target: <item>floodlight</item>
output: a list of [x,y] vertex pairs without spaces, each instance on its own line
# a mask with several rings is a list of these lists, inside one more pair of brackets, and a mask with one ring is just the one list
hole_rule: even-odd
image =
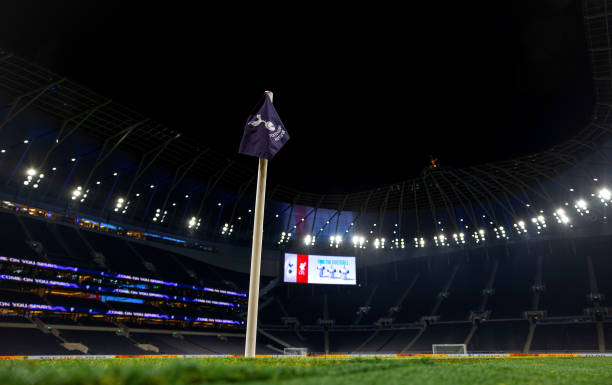
[[312,239],[310,235],[306,235],[304,239],[304,243],[307,245],[309,245],[310,244]]
[[560,208],[556,210],[554,214],[558,222],[558,223],[567,224],[571,221],[570,220],[568,216],[566,214],[563,208]]

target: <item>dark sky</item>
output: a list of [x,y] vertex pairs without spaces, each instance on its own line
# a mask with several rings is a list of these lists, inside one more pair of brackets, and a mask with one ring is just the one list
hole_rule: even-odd
[[246,8],[232,2],[227,9],[190,7],[197,2],[29,1],[22,0],[0,4],[0,46],[77,81],[176,130],[196,136],[222,152],[235,157],[245,119],[266,88],[275,92],[275,105],[292,139],[269,166],[272,179],[312,192],[343,192],[378,186],[419,175],[433,154],[444,165],[458,167],[540,151],[574,134],[587,120],[594,102],[579,0],[440,1],[427,5],[407,3],[398,10],[374,3],[334,9],[303,2],[284,9]]

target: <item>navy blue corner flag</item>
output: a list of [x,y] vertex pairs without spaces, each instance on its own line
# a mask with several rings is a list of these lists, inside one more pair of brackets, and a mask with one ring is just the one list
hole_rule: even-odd
[[269,159],[272,159],[275,155],[290,138],[282,123],[272,103],[267,95],[265,95],[263,104],[254,115],[249,116],[244,131],[242,140],[240,144],[239,153],[247,155]]

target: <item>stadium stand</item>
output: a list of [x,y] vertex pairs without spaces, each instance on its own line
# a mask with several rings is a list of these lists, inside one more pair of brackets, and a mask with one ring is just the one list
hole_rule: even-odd
[[[315,352],[325,351],[325,328],[320,323],[323,318],[335,321],[327,333],[329,351],[349,353],[427,353],[435,343],[464,343],[476,324],[467,344],[469,352],[524,352],[531,322],[536,324],[529,352],[598,351],[597,323],[584,312],[590,306],[589,259],[595,268],[593,272],[600,290],[609,286],[604,273],[612,267],[605,257],[607,242],[595,239],[589,248],[591,256],[575,255],[559,244],[557,252],[543,256],[523,253],[522,245],[508,245],[497,253],[444,256],[378,265],[368,273],[375,284],[359,287],[296,287],[274,286],[268,294],[273,300],[261,310],[261,318],[272,339],[262,335],[261,353],[275,354],[284,347],[306,347]],[[66,286],[50,288],[39,285],[12,285],[3,279],[0,301],[49,306],[24,312],[4,309],[2,330],[14,344],[17,337],[24,347],[5,354],[68,354],[60,344],[64,341],[80,343],[87,347],[89,354],[144,354],[138,344],[156,347],[148,353],[173,354],[240,354],[243,340],[240,327],[234,332],[213,325],[213,335],[182,334],[181,332],[198,332],[198,327],[187,323],[172,325],[136,317],[92,317],[54,312],[56,307],[142,314],[168,314],[193,318],[204,314],[225,319],[240,320],[241,314],[216,306],[198,309],[184,303],[179,306],[163,301],[149,301],[137,295],[124,295],[124,300],[135,299],[129,302],[99,301],[106,293],[72,291]],[[12,224],[12,237],[4,240],[4,249],[12,255],[29,256],[25,260],[38,261],[41,266],[3,261],[0,269],[4,275],[37,278],[44,281],[70,282],[69,276],[55,269],[43,268],[49,264],[77,263],[79,267],[112,275],[115,271],[130,276],[148,275],[155,280],[185,283],[180,297],[198,294],[185,288],[214,282],[218,268],[159,248],[156,244],[86,229],[40,217],[30,217],[2,212],[0,217],[4,223]],[[123,287],[135,287],[140,291],[151,290],[152,286],[139,283],[123,285],[118,281],[85,273],[76,281]],[[45,326],[77,329],[58,329],[62,339],[45,333],[33,321],[33,317]],[[545,310],[544,320],[530,320],[523,314],[529,310]],[[534,283],[539,279],[546,288],[534,306]],[[470,315],[480,310],[489,312],[485,319],[471,320]],[[484,292],[490,282],[494,292],[483,307]],[[171,293],[177,289],[157,285],[154,293]],[[213,298],[233,303],[237,298],[217,293]],[[26,348],[35,337],[44,342],[31,349]],[[298,325],[282,325],[282,319],[300,320]],[[226,280],[217,280],[217,287],[223,290],[229,286]],[[407,288],[406,280],[399,277],[411,277],[415,284]],[[229,333],[230,337],[214,336],[215,330]],[[375,278],[392,273],[394,278],[386,280]],[[15,328],[7,326],[19,323],[31,328]],[[243,283],[245,278],[234,272],[233,276]],[[141,329],[159,330],[158,333],[140,332]],[[122,328],[128,331],[125,335],[116,332]],[[105,256],[103,260],[95,257],[97,252]],[[43,246],[38,248],[29,246],[33,242]],[[390,325],[381,321],[391,317]],[[604,331],[610,330],[606,321]],[[309,298],[307,307],[303,298]]]

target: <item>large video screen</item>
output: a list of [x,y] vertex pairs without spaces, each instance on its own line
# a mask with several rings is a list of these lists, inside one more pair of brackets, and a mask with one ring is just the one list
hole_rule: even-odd
[[286,253],[284,267],[284,282],[314,284],[331,284],[352,285],[356,285],[356,264],[354,256],[327,256]]

